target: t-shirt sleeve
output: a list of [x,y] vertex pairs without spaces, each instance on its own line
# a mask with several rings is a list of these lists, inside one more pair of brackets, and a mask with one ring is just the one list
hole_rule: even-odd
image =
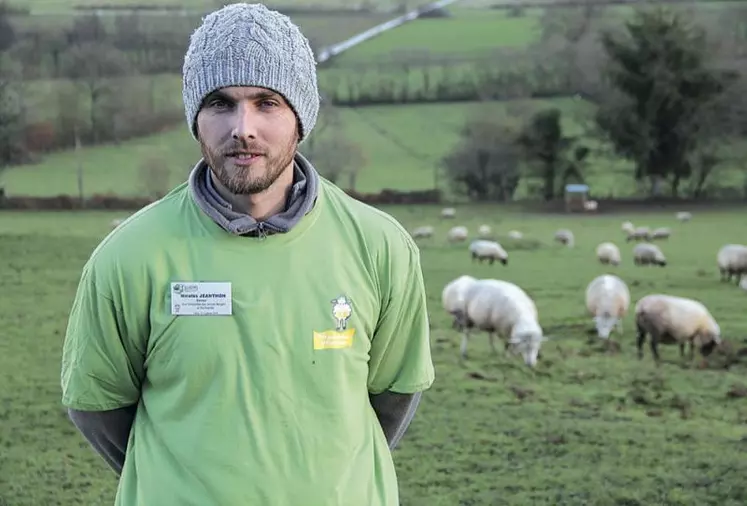
[[90,262],[85,267],[79,283],[70,314],[63,345],[61,374],[62,402],[66,407],[87,411],[111,410],[134,404],[139,400],[141,384],[144,377],[144,357],[142,328],[128,321],[116,301],[115,291],[110,289],[104,276],[97,276]]
[[382,269],[384,275],[381,284],[384,289],[384,300],[377,326],[371,341],[369,366],[368,389],[370,393],[377,394],[387,390],[397,393],[412,393],[424,390],[430,387],[434,380],[434,369],[431,356],[429,327],[425,289],[418,250],[415,245],[406,242],[400,248],[390,251],[385,259],[386,264]]

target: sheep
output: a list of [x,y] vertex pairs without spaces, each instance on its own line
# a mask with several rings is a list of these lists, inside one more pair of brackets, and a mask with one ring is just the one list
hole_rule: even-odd
[[604,274],[597,277],[590,282],[586,290],[586,309],[593,318],[599,338],[608,339],[612,330],[616,327],[619,333],[623,334],[623,317],[627,314],[630,304],[630,292],[624,281],[615,275]]
[[477,281],[474,277],[467,275],[463,275],[448,283],[444,288],[442,292],[442,305],[446,312],[453,317],[452,328],[462,331],[460,324],[463,319],[463,315],[465,308],[465,292],[473,283]]
[[699,347],[701,355],[705,358],[722,342],[720,327],[706,307],[701,303],[695,300],[676,296],[661,294],[651,294],[645,296],[638,301],[635,307],[635,319],[638,334],[637,338],[638,358],[643,359],[643,347],[647,334],[651,335],[650,347],[658,367],[660,360],[657,348],[659,344],[680,344],[680,356],[684,358],[685,344],[690,343],[690,360],[693,359],[695,346]]
[[113,219],[110,223],[111,228],[114,229],[121,225],[123,223],[124,219],[120,218],[116,219]]
[[648,243],[642,243],[635,246],[633,250],[634,262],[636,266],[655,265],[663,267],[667,265],[667,261],[665,256],[658,246]]
[[454,218],[456,214],[456,210],[453,208],[443,208],[441,212],[441,217],[444,218]]
[[644,226],[635,228],[632,232],[628,232],[628,235],[626,239],[626,242],[642,240],[650,240],[651,234],[650,228]]
[[475,240],[470,244],[469,249],[473,261],[478,260],[480,264],[482,261],[487,259],[491,265],[496,261],[500,261],[503,265],[507,265],[508,261],[508,256],[505,250],[501,246],[500,244],[494,241],[482,240]]
[[457,226],[450,229],[447,236],[449,242],[461,242],[466,240],[468,236],[468,229],[464,226]]
[[595,200],[584,201],[584,209],[587,211],[596,211],[598,208],[598,202]]
[[536,365],[541,345],[546,339],[538,322],[538,313],[534,302],[523,290],[513,283],[492,279],[482,279],[470,285],[465,294],[465,310],[461,324],[463,331],[460,353],[461,360],[467,359],[467,347],[470,331],[475,328],[488,332],[489,342],[493,353],[497,353],[494,341],[494,333],[506,342],[503,350],[521,354],[527,366],[532,367]]
[[413,238],[427,238],[431,237],[434,233],[434,226],[422,226],[413,230],[412,234],[411,234]]
[[651,234],[651,240],[662,239],[667,239],[670,237],[671,233],[671,229],[666,227],[661,227],[663,228],[658,228],[654,230]]
[[569,247],[574,247],[574,236],[571,230],[565,229],[560,229],[555,233],[554,240],[560,243]]
[[478,229],[478,233],[480,237],[486,238],[491,236],[491,228],[489,225],[483,224]]
[[747,246],[740,244],[726,244],[717,252],[717,262],[721,277],[721,281],[730,282],[732,276],[735,276],[738,284],[742,275],[747,274]]
[[521,232],[515,230],[511,230],[510,232],[509,230],[508,236],[509,238],[514,240],[518,240],[522,239],[523,235]]
[[618,247],[613,242],[604,242],[599,244],[596,250],[596,255],[601,264],[617,266],[621,263],[621,255]]
[[681,222],[687,222],[691,220],[693,215],[689,212],[677,212],[676,215],[676,219]]
[[623,232],[625,232],[629,235],[635,232],[635,227],[633,223],[629,221],[627,221],[623,223],[621,227]]

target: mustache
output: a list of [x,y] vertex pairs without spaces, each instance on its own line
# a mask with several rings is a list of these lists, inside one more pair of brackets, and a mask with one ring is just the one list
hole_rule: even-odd
[[258,143],[252,142],[247,142],[242,140],[231,143],[231,145],[221,150],[221,154],[224,156],[231,156],[239,154],[249,154],[264,155],[268,153],[265,147]]

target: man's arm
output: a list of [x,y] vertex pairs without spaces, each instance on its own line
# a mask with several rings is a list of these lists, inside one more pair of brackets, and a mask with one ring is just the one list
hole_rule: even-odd
[[402,394],[386,391],[379,394],[373,394],[369,395],[370,401],[386,437],[390,450],[394,449],[406,431],[412,419],[419,404],[422,392],[417,392],[413,394]]
[[68,415],[75,426],[96,451],[119,476],[123,466],[130,432],[137,408],[137,404],[131,406],[105,411],[82,411],[69,408]]

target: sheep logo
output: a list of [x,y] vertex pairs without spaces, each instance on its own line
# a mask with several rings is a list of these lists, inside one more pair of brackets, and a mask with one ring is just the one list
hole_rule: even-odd
[[330,301],[333,305],[332,314],[336,322],[336,331],[344,331],[347,327],[347,322],[352,313],[352,307],[349,300],[346,296],[342,295]]

